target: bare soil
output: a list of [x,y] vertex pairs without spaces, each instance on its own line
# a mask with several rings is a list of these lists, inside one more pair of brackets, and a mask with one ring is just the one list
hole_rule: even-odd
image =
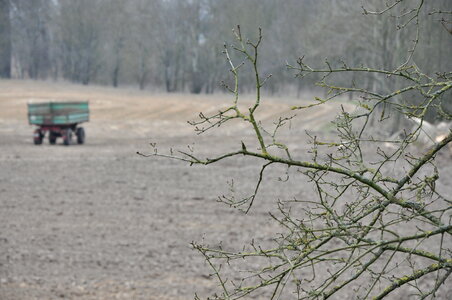
[[[227,105],[231,98],[227,95],[210,95],[152,94],[124,88],[86,87],[64,83],[21,81],[0,81],[0,299],[192,299],[196,292],[202,299],[218,290],[218,285],[201,256],[189,247],[192,241],[204,242],[214,245],[220,242],[229,248],[239,249],[252,240],[267,242],[279,229],[266,213],[275,208],[277,199],[286,199],[301,193],[308,195],[313,192],[310,187],[281,182],[275,179],[285,174],[283,169],[272,169],[249,216],[217,202],[217,196],[228,193],[227,182],[234,178],[240,190],[251,192],[258,175],[259,166],[242,159],[232,159],[209,167],[191,167],[179,161],[138,156],[136,152],[153,153],[150,143],[156,142],[159,149],[195,147],[198,154],[211,156],[232,149],[239,149],[242,139],[250,146],[255,142],[250,131],[241,124],[235,122],[198,137],[185,121],[195,119],[199,112],[212,113]],[[32,144],[33,127],[27,123],[27,101],[90,100],[91,120],[84,125],[87,135],[87,144],[64,146],[59,139],[56,145],[50,145],[46,139],[40,147]],[[305,129],[315,134],[325,133],[338,107],[323,106],[299,117],[292,124],[291,136],[286,133],[289,146],[301,156],[306,154],[308,146],[304,137]],[[301,102],[297,99],[266,98],[258,117],[268,125],[277,117],[291,115],[290,106]],[[445,158],[444,171],[451,175],[450,160]],[[250,103],[253,97],[245,97],[244,103]]]

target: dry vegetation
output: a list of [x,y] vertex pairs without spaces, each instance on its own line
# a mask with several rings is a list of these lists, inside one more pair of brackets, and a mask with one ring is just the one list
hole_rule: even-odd
[[[23,81],[5,80],[0,82],[0,99],[1,103],[0,120],[3,128],[11,126],[27,126],[27,110],[26,103],[33,101],[40,101],[89,100],[91,112],[91,122],[86,126],[96,133],[100,129],[113,138],[129,137],[133,136],[144,138],[173,135],[186,135],[194,130],[187,125],[187,121],[195,118],[199,112],[210,113],[227,105],[230,100],[229,95],[218,94],[214,95],[201,95],[171,94],[164,93],[158,94],[151,94],[133,89],[115,89],[97,86],[85,87],[67,83],[58,83],[35,81]],[[290,111],[289,103],[297,103],[295,98],[278,98],[274,97],[269,99],[265,109],[261,114],[262,118],[270,120],[274,117]],[[253,100],[251,96],[245,99],[244,104]],[[310,114],[309,118],[316,119],[317,115]],[[327,121],[330,116],[326,115],[323,121]],[[310,126],[309,122],[302,122],[308,124],[304,127]]]

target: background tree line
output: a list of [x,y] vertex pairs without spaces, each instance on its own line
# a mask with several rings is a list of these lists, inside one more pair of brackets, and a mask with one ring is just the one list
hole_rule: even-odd
[[[83,84],[124,85],[134,85],[142,89],[151,88],[173,92],[212,93],[219,89],[219,83],[228,77],[222,72],[226,66],[222,53],[224,40],[230,42],[230,29],[240,23],[245,34],[255,37],[258,27],[262,28],[265,34],[260,67],[264,74],[270,73],[274,75],[265,90],[270,93],[299,93],[305,87],[319,80],[315,76],[303,81],[292,80],[295,73],[286,71],[286,63],[295,63],[297,56],[304,55],[309,63],[323,61],[328,55],[328,62],[333,65],[362,65],[370,67],[383,66],[389,70],[396,68],[408,49],[402,46],[408,40],[418,39],[412,23],[403,30],[393,30],[403,25],[397,17],[379,16],[375,18],[365,18],[362,8],[353,0],[189,0],[185,1],[173,0],[0,0],[0,77],[28,79],[62,79]],[[440,17],[444,15],[432,13],[436,10],[452,11],[452,3],[448,0],[436,0],[425,3],[429,8],[422,12],[419,36],[424,43],[417,45],[414,60],[420,68],[429,72],[445,72],[451,68],[450,51],[452,45],[450,36],[450,23]],[[359,78],[345,76],[339,79],[341,83],[360,84],[374,90],[386,90],[388,82],[377,76],[366,76]],[[253,86],[251,69],[242,72],[242,90],[251,90]],[[382,8],[382,1],[366,0],[366,7]],[[393,80],[388,84],[396,85],[397,81]]]

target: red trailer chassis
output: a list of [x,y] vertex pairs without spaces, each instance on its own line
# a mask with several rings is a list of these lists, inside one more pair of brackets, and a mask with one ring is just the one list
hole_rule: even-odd
[[42,144],[44,137],[48,131],[48,138],[50,144],[55,144],[58,137],[63,138],[64,145],[70,145],[72,140],[73,134],[77,135],[76,136],[77,144],[83,144],[85,141],[85,132],[83,127],[77,127],[77,122],[76,124],[60,125],[42,125],[34,131],[33,138],[34,144],[38,145]]

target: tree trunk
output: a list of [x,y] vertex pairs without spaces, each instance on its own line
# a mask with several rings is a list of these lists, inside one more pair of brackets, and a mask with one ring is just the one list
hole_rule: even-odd
[[121,70],[121,57],[123,46],[123,38],[119,37],[117,41],[115,42],[114,46],[114,50],[115,64],[113,69],[112,78],[112,84],[114,88],[118,87],[119,78],[119,74]]
[[11,32],[10,9],[10,4],[9,0],[0,0],[0,78],[11,78]]
[[166,92],[171,92],[171,84],[169,70],[169,66],[165,66],[165,82]]
[[138,76],[139,86],[140,90],[144,90],[146,83],[148,72],[147,67],[145,63],[145,59],[144,56],[141,57],[140,72]]
[[119,70],[120,70],[119,64],[118,61],[114,68],[112,76],[112,84],[114,88],[118,87]]

